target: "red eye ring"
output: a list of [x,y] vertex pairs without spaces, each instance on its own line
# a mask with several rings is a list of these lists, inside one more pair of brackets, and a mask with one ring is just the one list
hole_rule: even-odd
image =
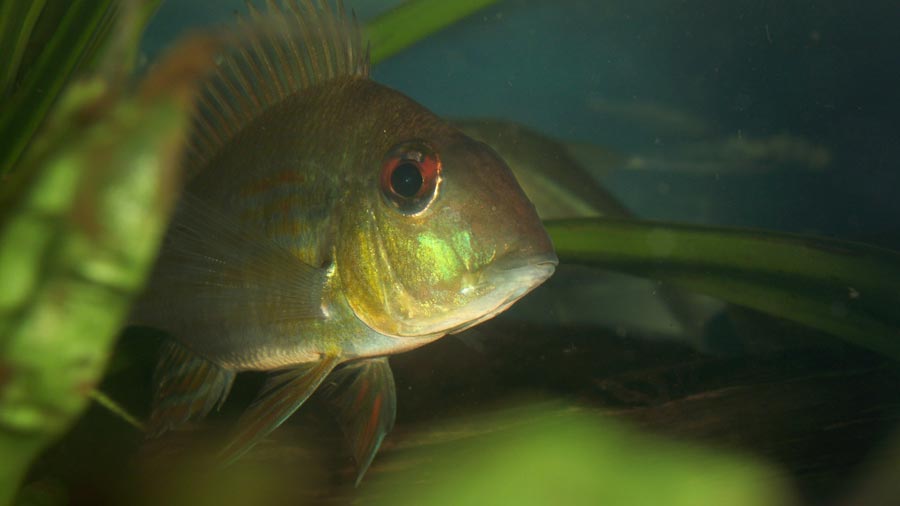
[[401,143],[390,149],[384,157],[379,181],[382,194],[388,204],[405,214],[418,214],[427,208],[436,196],[440,180],[441,164],[436,152],[427,144],[422,141],[414,140]]

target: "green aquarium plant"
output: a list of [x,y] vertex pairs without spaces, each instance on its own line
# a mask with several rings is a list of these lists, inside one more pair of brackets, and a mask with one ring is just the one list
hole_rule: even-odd
[[9,0],[0,5],[0,54],[4,55],[0,60],[0,97],[4,105],[0,125],[0,174],[8,172],[16,166],[68,81],[79,72],[96,66],[101,49],[109,38],[113,26],[124,10],[133,10],[135,23],[129,52],[120,54],[126,60],[118,63],[122,69],[130,69],[137,54],[139,37],[161,0],[144,0],[140,2],[125,2],[106,0],[67,2],[39,0]]
[[378,17],[366,25],[365,32],[371,44],[371,62],[375,64],[397,53],[436,32],[498,1],[496,0],[455,0],[451,2],[443,0],[410,0],[402,3],[392,10]]
[[735,455],[653,437],[630,428],[586,408],[550,401],[532,400],[439,424],[410,437],[386,459],[385,465],[401,471],[380,475],[364,494],[367,503],[386,505],[514,504],[522,506],[555,504],[578,505],[601,504],[691,506],[703,505],[762,506],[788,505],[795,503],[790,490],[778,469],[744,455]]
[[[9,503],[31,462],[81,415],[100,377],[134,294],[141,288],[179,188],[177,162],[184,144],[195,78],[207,70],[215,39],[192,37],[150,70],[137,87],[129,83],[141,31],[157,2],[47,2],[40,0],[8,0],[0,6],[0,79],[3,107],[0,117],[0,280],[0,477],[0,505]],[[759,232],[605,219],[547,222],[561,262],[585,264],[656,278],[824,330],[855,344],[900,360],[900,319],[897,315],[898,293],[884,281],[900,275],[899,253],[854,243]],[[366,32],[373,42],[373,62],[379,61],[494,1],[413,0],[370,22]],[[579,458],[600,458],[615,442],[578,414],[516,430],[496,448],[523,467],[545,465],[516,442],[528,440],[544,455],[544,448],[580,448]],[[453,484],[461,501],[495,470],[475,466],[467,475],[454,457],[445,465],[457,471]],[[676,467],[672,446],[641,445],[641,457],[660,463],[664,475]],[[425,505],[442,502],[441,483],[421,492]],[[724,481],[743,486],[738,469]],[[772,497],[762,495],[746,504],[766,504]],[[709,469],[706,455],[690,460]],[[624,458],[635,458],[631,451],[612,448]],[[549,452],[561,464],[569,454]],[[564,465],[551,471],[570,473]],[[414,29],[404,20],[415,17]]]
[[166,478],[124,500],[129,504],[245,506],[260,504],[354,504],[434,506],[472,504],[535,506],[548,504],[589,505],[597,504],[691,506],[790,506],[796,500],[782,469],[751,456],[674,441],[637,430],[592,409],[555,400],[532,398],[483,408],[478,412],[428,423],[405,434],[387,454],[378,459],[376,468],[361,486],[321,490],[328,481],[317,464],[297,456],[288,466],[250,459],[210,471],[194,462],[181,462],[165,470]]
[[598,219],[552,220],[546,224],[562,262],[600,267],[671,282],[683,287],[824,331],[853,343],[900,361],[900,293],[890,281],[900,279],[900,252],[853,242],[780,233],[628,220]]
[[[0,504],[7,504],[29,463],[70,426],[87,404],[92,390],[102,377],[111,346],[154,258],[179,185],[178,163],[189,121],[195,82],[210,68],[215,41],[208,38],[191,39],[133,88],[127,80],[144,17],[140,5],[133,3],[118,13],[112,43],[93,72],[70,83],[46,119],[38,106],[28,124],[43,123],[42,132],[21,157],[16,149],[4,152],[5,160],[15,165],[0,189],[0,317],[0,455]],[[3,122],[21,112],[16,103],[4,111]],[[74,2],[71,9],[79,8],[88,2]],[[91,25],[88,29],[103,30],[105,25]],[[83,53],[83,45],[72,48]]]

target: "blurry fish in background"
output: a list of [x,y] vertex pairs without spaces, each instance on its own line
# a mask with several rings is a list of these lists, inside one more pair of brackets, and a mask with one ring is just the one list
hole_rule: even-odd
[[252,7],[234,46],[220,56],[218,70],[207,81],[194,124],[192,147],[186,159],[187,184],[145,294],[134,310],[133,323],[165,330],[172,338],[165,344],[157,368],[150,432],[157,435],[203,417],[225,400],[238,371],[275,371],[239,422],[237,432],[220,457],[232,462],[281,424],[321,386],[333,406],[358,466],[358,484],[396,418],[394,382],[386,356],[417,348],[447,334],[460,332],[497,315],[552,275],[558,260],[533,206],[502,159],[405,96],[368,79],[368,53],[355,22],[346,18],[342,6],[305,0],[289,0],[263,14]]
[[[613,169],[719,175],[736,174],[756,174],[783,170],[817,172],[827,169],[833,158],[830,148],[788,132],[771,135],[757,135],[747,132],[739,132],[723,135],[706,119],[698,114],[660,103],[640,101],[619,101],[589,96],[587,103],[588,109],[597,114],[599,120],[640,131],[643,136],[654,140],[654,144],[648,148],[623,154],[621,162]],[[596,160],[604,158],[606,150],[589,143],[565,143],[565,150],[598,177],[602,177],[602,173],[594,170]]]
[[[518,123],[499,119],[474,118],[470,119],[454,119],[453,123],[468,135],[489,145],[497,151],[509,165],[523,189],[535,205],[541,218],[546,219],[605,216],[615,218],[626,218],[633,217],[626,207],[607,191],[585,167],[570,155],[565,144]],[[628,158],[614,151],[596,147],[590,155],[592,172],[605,173],[625,164]]]
[[[797,170],[811,172],[819,172],[828,168],[832,159],[831,151],[826,147],[786,133],[763,137],[753,137],[742,135],[735,135],[719,139],[677,143],[673,147],[661,146],[657,153],[634,155],[628,159],[623,168],[629,170],[669,171],[673,172],[707,174],[750,174],[771,172],[781,170]],[[583,156],[592,156],[585,152]]]
[[643,132],[657,135],[674,136],[685,138],[702,138],[710,136],[714,129],[710,122],[695,113],[687,111],[662,103],[643,100],[619,100],[594,95],[587,97],[586,108],[597,115],[601,121],[617,125],[626,125],[637,128]]
[[[726,306],[717,299],[629,275],[562,265],[551,285],[564,288],[557,290],[543,290],[525,304],[545,304],[553,307],[563,323],[578,325],[598,325],[614,329],[620,333],[682,340],[701,350],[709,350],[709,343],[705,342],[707,323]],[[626,162],[627,158],[613,151],[594,146],[586,166],[572,155],[571,144],[561,142],[518,123],[501,119],[455,119],[453,123],[472,137],[488,144],[507,162],[542,219],[590,217],[606,217],[622,219],[637,218],[618,199],[602,186],[595,175],[612,172]],[[536,314],[541,312],[517,311],[517,315]]]

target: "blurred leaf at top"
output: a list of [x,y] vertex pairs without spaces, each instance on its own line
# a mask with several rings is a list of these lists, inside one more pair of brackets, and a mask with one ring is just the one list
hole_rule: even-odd
[[604,219],[549,220],[546,225],[562,262],[591,265],[675,283],[683,287],[831,333],[852,343],[900,360],[900,291],[897,284],[900,279],[900,253],[859,243],[778,233],[637,221]]
[[438,31],[498,1],[496,0],[410,0],[401,4],[394,9],[385,13],[368,23],[365,29],[365,35],[369,39],[372,51],[371,60],[374,65],[380,62]]

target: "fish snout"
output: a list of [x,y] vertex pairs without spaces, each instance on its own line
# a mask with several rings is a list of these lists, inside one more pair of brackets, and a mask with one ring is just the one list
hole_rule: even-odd
[[475,236],[494,243],[496,258],[517,252],[520,257],[555,255],[553,247],[534,205],[528,198],[505,161],[488,145],[461,135],[444,150],[446,180],[444,189],[448,202],[452,202],[462,218],[472,230]]

